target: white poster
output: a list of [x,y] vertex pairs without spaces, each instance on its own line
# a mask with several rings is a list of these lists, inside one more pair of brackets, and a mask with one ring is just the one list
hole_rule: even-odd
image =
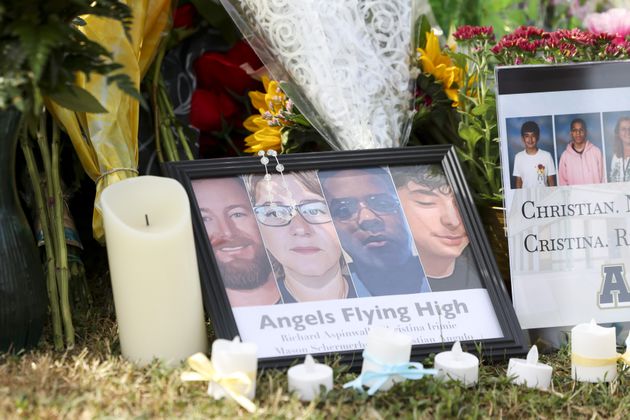
[[514,306],[522,328],[535,328],[571,325],[595,319],[599,323],[630,321],[630,284],[627,270],[630,266],[630,76],[630,62],[611,62],[552,66],[522,66],[497,69],[498,111],[513,298]]
[[265,306],[232,308],[242,338],[258,343],[258,357],[274,357],[365,349],[368,331],[375,326],[385,326],[413,337],[413,345],[419,345],[500,338],[503,334],[486,289],[471,289],[456,291],[373,297],[357,299]]

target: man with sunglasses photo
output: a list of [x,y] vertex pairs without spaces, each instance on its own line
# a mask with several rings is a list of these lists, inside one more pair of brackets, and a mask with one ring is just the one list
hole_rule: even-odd
[[263,243],[245,186],[240,178],[221,178],[193,180],[192,185],[203,221],[230,303],[232,307],[267,305],[281,303],[281,297]]
[[358,297],[406,294],[430,292],[429,285],[415,250],[390,174],[382,167],[330,171],[320,171],[319,176],[326,199],[343,248],[351,258],[350,269]]

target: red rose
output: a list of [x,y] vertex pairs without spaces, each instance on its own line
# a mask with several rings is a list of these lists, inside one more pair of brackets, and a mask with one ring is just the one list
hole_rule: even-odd
[[190,28],[194,26],[194,23],[196,14],[196,10],[193,4],[189,3],[186,3],[175,10],[173,14],[173,28]]
[[239,40],[226,54],[229,60],[233,62],[242,64],[247,63],[254,69],[258,69],[262,67],[262,63],[248,42],[244,40]]
[[243,95],[248,91],[258,88],[258,82],[249,76],[240,66],[247,63],[254,69],[259,68],[261,64],[249,45],[243,41],[236,44],[231,50],[224,54],[215,52],[209,52],[204,54],[196,60],[194,66],[197,77],[197,87],[204,89],[227,89],[239,95]]
[[222,130],[222,120],[230,123],[238,116],[239,110],[233,99],[227,93],[198,89],[193,92],[191,103],[191,110],[189,118],[190,124],[202,131],[218,131]]

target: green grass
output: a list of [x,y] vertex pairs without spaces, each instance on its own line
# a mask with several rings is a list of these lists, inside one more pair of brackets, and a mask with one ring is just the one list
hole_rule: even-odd
[[[47,335],[37,349],[17,355],[0,354],[0,418],[64,418],[73,419],[106,418],[218,418],[250,417],[249,413],[230,401],[216,401],[206,395],[204,383],[182,383],[178,377],[185,367],[168,368],[158,363],[140,369],[121,357],[111,297],[106,278],[100,278],[94,286],[95,307],[77,320],[77,348],[66,352],[55,352]],[[335,366],[335,389],[325,397],[310,403],[302,403],[287,392],[286,372],[274,370],[260,372],[257,381],[257,418],[311,418],[318,419],[341,418],[379,419],[400,418],[613,418],[624,419],[630,417],[630,371],[624,371],[616,381],[610,384],[584,384],[571,381],[568,351],[565,347],[559,352],[540,356],[542,361],[554,367],[553,387],[549,392],[544,392],[511,385],[505,375],[508,362],[482,363],[479,385],[466,389],[458,383],[440,383],[431,378],[400,383],[387,392],[380,392],[371,398],[341,386],[356,376],[343,367]]]

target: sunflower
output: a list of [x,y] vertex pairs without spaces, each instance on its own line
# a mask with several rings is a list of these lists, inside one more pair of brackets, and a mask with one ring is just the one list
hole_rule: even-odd
[[265,92],[256,91],[248,93],[253,106],[259,111],[259,114],[250,116],[244,121],[243,126],[253,134],[245,138],[246,147],[245,152],[252,153],[256,153],[261,150],[267,150],[272,149],[280,152],[282,147],[281,132],[282,128],[292,124],[284,116],[290,106],[290,101],[282,91],[277,81],[270,81],[267,77],[263,77],[263,83]]
[[448,98],[453,101],[452,107],[456,107],[459,105],[458,90],[462,82],[463,76],[462,70],[454,64],[449,56],[441,51],[438,38],[433,32],[426,32],[426,44],[424,49],[418,48],[420,55],[419,59],[423,72],[431,74],[437,81],[441,83]]

